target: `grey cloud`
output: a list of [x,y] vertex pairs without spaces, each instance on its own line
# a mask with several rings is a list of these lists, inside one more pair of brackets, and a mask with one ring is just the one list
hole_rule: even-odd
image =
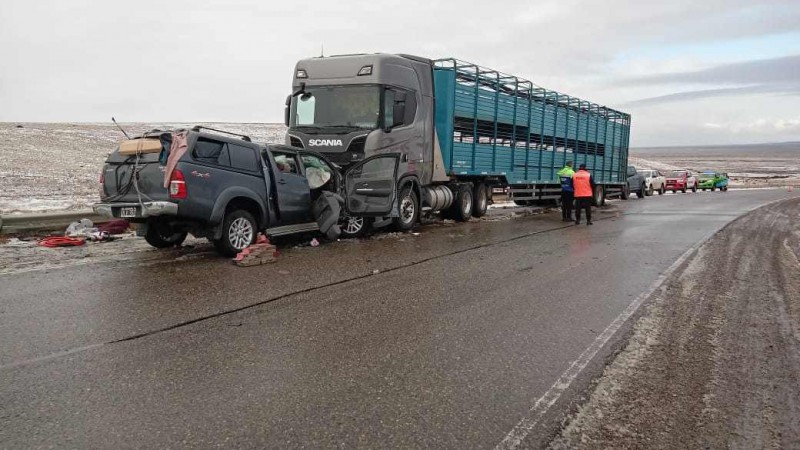
[[745,87],[725,88],[686,91],[641,99],[626,103],[625,106],[646,106],[664,103],[682,101],[689,101],[708,98],[737,96],[744,95],[763,95],[767,94],[786,95],[800,95],[800,85],[778,85],[774,86],[766,85],[754,85]]
[[791,85],[800,84],[800,54],[770,59],[748,61],[721,65],[698,71],[690,72],[663,74],[644,77],[632,80],[632,84],[647,85],[681,83],[725,84],[784,83]]

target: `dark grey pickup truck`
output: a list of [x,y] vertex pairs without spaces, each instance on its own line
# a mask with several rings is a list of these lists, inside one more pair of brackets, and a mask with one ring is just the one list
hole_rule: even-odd
[[[319,154],[283,145],[258,145],[245,136],[203,131],[200,126],[186,132],[186,151],[166,178],[169,145],[164,143],[164,135],[175,136],[172,132],[154,131],[125,142],[108,156],[101,177],[101,202],[93,207],[97,213],[142,224],[138,230],[152,246],[162,248],[181,244],[188,234],[209,239],[221,254],[233,255],[254,242],[259,231],[272,237],[302,232],[321,231],[330,238],[338,237],[340,216],[365,217],[389,215],[395,202],[399,154],[385,154],[364,160],[341,174],[336,166]],[[127,144],[128,151],[120,151]]]

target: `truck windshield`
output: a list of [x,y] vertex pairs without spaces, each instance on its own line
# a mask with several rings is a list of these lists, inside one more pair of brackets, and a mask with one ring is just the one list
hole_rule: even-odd
[[380,87],[376,85],[360,85],[356,86],[339,86],[307,87],[304,93],[293,98],[291,102],[290,127],[307,128],[308,130],[319,129],[323,132],[330,131],[325,129],[336,128],[349,129],[376,129],[379,125],[380,101]]

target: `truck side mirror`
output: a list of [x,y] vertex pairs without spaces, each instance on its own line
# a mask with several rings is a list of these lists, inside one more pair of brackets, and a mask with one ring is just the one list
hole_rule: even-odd
[[292,95],[288,95],[285,102],[284,121],[285,124],[288,128],[290,121],[290,107]]

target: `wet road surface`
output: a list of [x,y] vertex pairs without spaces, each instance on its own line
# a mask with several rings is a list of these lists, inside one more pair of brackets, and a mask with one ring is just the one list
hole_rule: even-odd
[[[497,446],[598,336],[684,252],[738,216],[769,201],[796,195],[778,189],[662,196],[616,203],[596,211],[595,226],[563,226],[557,213],[498,222],[425,226],[417,237],[411,234],[285,250],[277,264],[241,269],[209,254],[169,263],[127,261],[92,264],[0,276],[0,446],[155,447],[174,446],[325,447],[492,447]],[[548,440],[565,409],[598,372],[619,339],[612,339],[523,437],[523,445],[536,446]]]

